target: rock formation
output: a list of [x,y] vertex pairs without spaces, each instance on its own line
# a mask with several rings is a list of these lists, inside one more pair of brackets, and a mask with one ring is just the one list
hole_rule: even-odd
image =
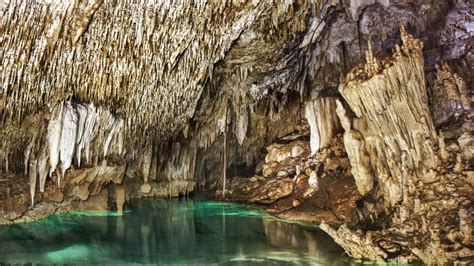
[[[111,184],[121,184],[123,180],[125,172],[125,165],[123,161],[119,160],[111,160],[108,165],[104,164],[99,166],[90,166],[75,170],[69,171],[66,175],[61,190],[56,187],[58,185],[52,180],[46,183],[43,193],[31,194],[31,201],[37,205],[34,208],[30,207],[29,195],[35,186],[30,186],[30,190],[28,190],[28,184],[23,182],[19,182],[12,177],[8,177],[1,182],[0,198],[2,202],[0,209],[0,224],[35,220],[52,214],[74,210],[108,210],[109,194],[107,187]],[[120,190],[118,187],[116,194],[120,196]],[[116,206],[120,210],[119,201]]]
[[[345,125],[344,141],[350,160],[354,177],[358,188],[362,195],[371,197],[378,206],[363,209],[364,220],[385,216],[386,224],[378,230],[352,231],[346,226],[342,226],[337,230],[323,222],[321,228],[327,232],[353,257],[380,260],[410,261],[419,259],[427,263],[441,264],[472,255],[471,242],[466,242],[464,231],[472,233],[471,218],[466,218],[472,210],[472,182],[469,177],[470,173],[465,166],[459,166],[456,171],[451,170],[459,157],[461,161],[468,159],[459,156],[459,151],[447,151],[444,134],[437,135],[430,113],[426,91],[423,66],[422,43],[406,33],[403,25],[400,32],[404,44],[401,48],[397,46],[395,52],[391,57],[380,59],[372,56],[369,50],[366,63],[354,69],[340,86],[339,90],[356,116],[350,122],[342,105],[338,105],[338,114]],[[444,89],[448,92],[454,89],[448,86]],[[465,123],[472,124],[471,117]],[[371,222],[377,223],[377,218]]]
[[463,262],[473,257],[472,214],[474,135],[472,118],[474,7],[470,1],[454,0],[236,1],[172,1],[54,0],[42,1],[0,0],[0,189],[1,223],[31,220],[62,211],[85,209],[110,209],[122,212],[131,197],[185,197],[194,192],[214,198],[262,205],[275,216],[319,223],[352,257],[388,261],[421,261],[429,263]]
[[340,131],[341,126],[338,118],[335,112],[336,106],[336,97],[324,97],[318,99],[314,101],[309,101],[305,108],[305,116],[310,126],[311,136],[311,154],[314,155],[318,152],[319,149],[327,147],[332,138]]

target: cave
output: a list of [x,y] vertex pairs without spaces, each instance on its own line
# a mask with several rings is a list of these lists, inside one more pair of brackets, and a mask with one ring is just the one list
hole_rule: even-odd
[[474,31],[474,3],[469,0],[320,0],[256,1],[234,0],[211,1],[125,0],[0,0],[0,85],[0,264],[66,264],[251,265],[255,264],[348,265],[383,263],[453,265],[472,265],[474,261],[473,215],[474,175]]

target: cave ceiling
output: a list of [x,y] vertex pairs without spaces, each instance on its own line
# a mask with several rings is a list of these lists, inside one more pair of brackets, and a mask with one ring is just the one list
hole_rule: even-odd
[[[217,105],[229,100],[237,117],[255,103],[269,97],[278,104],[285,102],[288,91],[297,91],[301,95],[337,86],[346,73],[360,60],[367,49],[367,41],[371,40],[376,51],[392,48],[397,41],[399,23],[404,23],[411,32],[423,32],[422,37],[440,37],[435,25],[440,24],[439,17],[447,13],[452,5],[451,1],[321,1],[317,0],[307,1],[190,1],[44,0],[40,1],[0,0],[1,21],[0,38],[1,77],[0,111],[3,125],[24,123],[30,116],[39,112],[50,113],[59,102],[66,100],[91,103],[108,108],[124,119],[128,136],[154,136],[161,140],[171,137],[188,128],[190,121],[208,123]],[[457,57],[467,52],[455,44],[445,51],[445,57]],[[440,38],[440,43],[428,48],[437,51],[444,41],[449,42],[450,38]],[[439,52],[434,52],[432,57],[440,59]]]
[[[261,78],[275,68],[275,63],[286,54],[282,48],[296,40],[306,28],[306,21],[320,6],[318,2],[303,1],[123,1],[3,1],[0,6],[3,19],[1,23],[2,92],[0,109],[4,121],[21,121],[27,116],[42,110],[50,110],[57,102],[67,99],[91,102],[108,107],[126,119],[126,124],[131,131],[142,132],[151,130],[159,137],[171,136],[183,128],[194,115],[201,95],[206,88],[216,94],[222,94],[219,89],[210,88],[216,72],[243,80],[253,71],[255,79]],[[250,92],[250,86],[240,88],[244,97]]]

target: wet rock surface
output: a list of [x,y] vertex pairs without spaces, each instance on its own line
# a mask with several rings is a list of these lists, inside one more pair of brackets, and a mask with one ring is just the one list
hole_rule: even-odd
[[108,187],[112,184],[121,184],[125,173],[125,166],[123,161],[118,162],[114,165],[108,165],[104,164],[99,166],[90,166],[72,170],[65,175],[63,185],[58,189],[56,180],[47,180],[44,193],[38,190],[34,199],[36,204],[32,206],[29,197],[29,187],[26,183],[18,182],[18,177],[14,175],[3,176],[0,185],[0,191],[8,193],[1,194],[0,201],[0,224],[31,221],[46,217],[52,214],[77,210],[109,210],[109,202]]
[[[342,145],[341,134],[332,139],[327,148],[322,149],[316,156],[311,156],[311,149],[308,141],[295,140],[285,144],[272,144],[267,148],[268,152],[263,167],[263,174],[250,177],[231,177],[227,189],[226,200],[263,204],[267,206],[267,211],[277,216],[284,218],[319,223],[324,220],[333,224],[352,223],[357,220],[355,202],[361,198],[351,174],[349,161]],[[219,189],[218,194],[222,193]]]

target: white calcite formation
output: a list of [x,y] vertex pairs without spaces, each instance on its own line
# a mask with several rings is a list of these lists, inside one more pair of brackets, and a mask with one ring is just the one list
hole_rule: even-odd
[[245,138],[245,136],[247,132],[249,120],[248,113],[246,106],[241,106],[237,115],[236,136],[238,142],[241,146]]
[[76,144],[76,156],[77,164],[80,168],[81,164],[81,154],[82,150],[81,145],[80,145],[84,137],[85,128],[88,115],[89,112],[87,106],[85,106],[81,104],[76,104],[78,118],[77,131],[77,136],[75,146]]
[[341,131],[341,126],[335,111],[336,109],[336,97],[322,97],[307,102],[305,108],[305,116],[310,126],[311,140],[310,138],[311,150],[311,154],[315,156],[319,149],[327,147],[332,138]]
[[90,144],[94,136],[97,132],[95,124],[96,126],[97,116],[98,118],[97,109],[92,102],[87,107],[88,110],[87,117],[82,133],[79,144],[77,148],[77,152],[76,157],[78,161],[78,165],[80,166],[81,156],[83,150],[85,149],[85,154],[86,162],[89,163],[90,161]]
[[35,143],[35,138],[34,138],[30,140],[24,152],[24,167],[25,175],[27,174],[29,158],[30,158],[31,151]]
[[[402,30],[403,50],[394,54],[394,61],[379,61],[373,57],[372,53],[369,49],[364,69],[356,68],[349,76],[355,75],[354,79],[349,79],[340,86],[339,90],[346,101],[359,119],[354,122],[351,129],[363,136],[374,136],[369,138],[361,138],[361,143],[365,142],[363,150],[357,152],[366,153],[370,159],[370,165],[380,161],[380,168],[373,169],[382,189],[387,206],[394,206],[402,197],[402,164],[401,155],[404,151],[409,153],[408,161],[415,174],[420,176],[434,168],[437,163],[434,149],[437,139],[427,102],[427,96],[424,83],[419,82],[424,80],[423,61],[421,51],[422,45],[420,41],[413,39]],[[349,153],[353,147],[359,147],[362,145],[349,145],[349,140],[345,140]],[[360,179],[373,178],[370,176],[359,176],[355,173],[356,181]],[[403,76],[398,73],[409,70],[410,76]],[[352,153],[349,157],[359,157],[358,153]],[[354,132],[353,144],[357,141]],[[369,189],[361,189],[365,192]]]
[[39,178],[40,192],[44,192],[45,187],[46,179],[48,175],[48,154],[47,145],[46,143],[42,146],[38,160],[37,167],[38,176]]
[[344,129],[343,139],[346,152],[351,155],[349,159],[351,163],[352,171],[358,190],[361,195],[365,195],[372,191],[374,185],[375,179],[373,175],[372,170],[370,166],[370,158],[365,150],[364,146],[362,145],[363,141],[363,138],[361,134],[357,132],[352,130],[351,122],[347,116],[346,111],[341,102],[337,100],[337,114]]
[[[52,180],[56,176],[58,187],[61,187],[61,180],[65,177],[67,170],[72,168],[74,157],[78,168],[81,164],[82,154],[81,152],[85,147],[86,151],[85,159],[86,163],[91,163],[91,148],[93,155],[97,158],[104,158],[109,154],[111,149],[114,153],[121,153],[123,149],[123,137],[124,123],[123,119],[117,117],[106,109],[100,107],[96,108],[93,104],[85,105],[79,103],[65,102],[61,102],[52,108],[53,110],[50,115],[50,119],[45,126],[45,133],[44,137],[41,132],[35,132],[34,138],[29,143],[24,153],[24,161],[27,166],[26,170],[30,181],[30,190],[32,205],[34,205],[34,196],[38,177],[40,192],[45,192],[45,184],[48,175]],[[59,165],[60,171],[56,171]]]
[[59,161],[60,145],[62,127],[63,109],[63,104],[62,102],[55,106],[52,115],[52,117],[49,122],[47,132],[47,137],[49,153],[49,166],[50,164],[49,176],[52,177],[54,171],[55,171]]
[[74,109],[70,102],[67,102],[64,109],[63,124],[61,132],[60,145],[61,176],[58,179],[58,187],[60,187],[60,181],[64,176],[66,171],[71,165],[74,153],[75,146],[76,142],[78,123],[78,117],[75,107]]

